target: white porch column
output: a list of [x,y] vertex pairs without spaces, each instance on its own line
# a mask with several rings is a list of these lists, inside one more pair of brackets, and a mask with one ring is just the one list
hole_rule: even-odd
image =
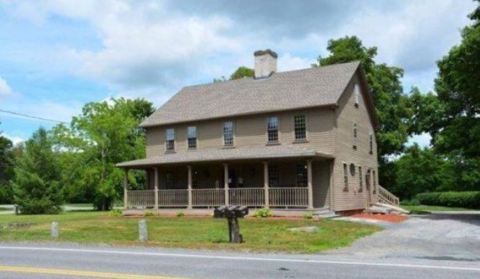
[[124,180],[123,184],[124,196],[124,209],[127,209],[128,207],[128,169],[125,169],[124,172]]
[[228,164],[225,163],[224,166],[224,182],[225,200],[225,205],[229,206],[229,177]]
[[159,191],[158,193],[159,183],[159,171],[158,167],[155,167],[154,170],[154,196],[155,194],[154,201],[154,209],[157,210],[159,209],[159,201],[158,197]]
[[308,209],[313,209],[313,191],[312,172],[312,160],[307,160],[307,175],[308,183],[307,181],[308,193]]
[[263,163],[264,169],[264,192],[265,208],[269,208],[269,177],[268,166],[268,162],[264,161]]
[[188,190],[188,204],[187,208],[190,209],[192,209],[192,168],[189,164],[187,167],[188,171],[188,186],[187,184]]

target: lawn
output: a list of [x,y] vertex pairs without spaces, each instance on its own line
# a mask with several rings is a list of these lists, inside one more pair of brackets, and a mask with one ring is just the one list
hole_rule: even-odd
[[[381,229],[376,226],[341,221],[325,220],[318,221],[305,219],[295,220],[262,219],[250,218],[240,220],[240,226],[245,242],[241,244],[228,244],[226,221],[222,219],[185,217],[146,217],[149,231],[149,241],[145,244],[150,246],[175,247],[202,249],[226,249],[260,251],[279,251],[301,253],[312,253],[351,245],[357,239],[371,234]],[[6,215],[0,216],[0,224],[3,228],[0,232],[0,241],[52,241],[50,237],[50,225],[52,221],[58,221],[60,225],[60,236],[57,241],[84,243],[98,243],[116,245],[146,245],[137,241],[138,237],[138,218],[118,216],[113,216],[108,213],[92,212],[70,212],[57,215],[18,216],[12,215]],[[288,231],[288,227],[317,226],[321,229],[317,233],[294,232]],[[31,223],[30,227],[13,227],[12,224]]]
[[435,206],[423,205],[401,205],[401,207],[415,214],[427,214],[432,212],[453,211],[463,211],[467,210],[468,211],[472,211],[473,209],[460,208],[452,207]]

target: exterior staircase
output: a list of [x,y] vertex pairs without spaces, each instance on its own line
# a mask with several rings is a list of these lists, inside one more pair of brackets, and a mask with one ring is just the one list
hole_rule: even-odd
[[399,207],[398,206],[400,205],[399,198],[381,186],[380,185],[376,185],[378,186],[378,201],[376,202]]

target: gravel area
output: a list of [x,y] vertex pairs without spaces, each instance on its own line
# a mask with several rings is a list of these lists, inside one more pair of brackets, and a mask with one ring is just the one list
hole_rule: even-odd
[[439,260],[474,261],[480,261],[480,214],[452,213],[442,213],[423,216],[414,216],[402,223],[385,226],[385,230],[355,242],[353,246],[332,252],[335,254],[356,255],[357,256],[379,258],[417,258]]

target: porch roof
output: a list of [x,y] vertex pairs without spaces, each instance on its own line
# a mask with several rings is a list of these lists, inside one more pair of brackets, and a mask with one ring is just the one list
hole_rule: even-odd
[[166,154],[149,158],[123,162],[117,164],[116,167],[127,168],[138,168],[165,164],[188,163],[203,162],[226,161],[238,160],[259,159],[291,158],[298,157],[316,157],[333,158],[333,155],[324,153],[308,148],[295,145],[274,145],[276,146],[256,147],[222,148],[223,149],[206,149],[194,150],[183,152]]

